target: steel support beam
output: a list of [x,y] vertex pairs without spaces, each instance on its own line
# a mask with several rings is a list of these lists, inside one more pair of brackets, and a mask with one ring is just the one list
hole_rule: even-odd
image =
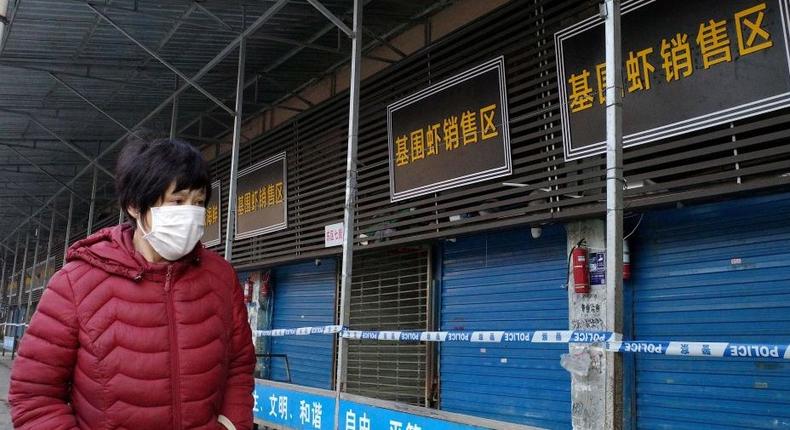
[[3,19],[0,23],[0,56],[1,58],[5,48],[16,18],[17,17],[17,13],[21,4],[22,0],[17,0],[17,1],[13,10],[10,14],[10,17],[6,15],[8,5],[10,0],[0,1],[5,10],[0,10]]
[[5,314],[9,308],[6,304],[6,298],[5,294],[6,282],[7,254],[7,250],[4,249],[3,256],[3,261],[2,272],[0,275],[0,295],[0,306],[3,314]]
[[[225,58],[240,44],[242,40],[255,32],[259,29],[287,4],[289,0],[279,0],[270,7],[244,31],[232,41],[190,79],[195,80],[199,80]],[[179,95],[189,87],[184,85],[162,102],[145,117],[132,127],[133,130],[138,128],[145,124],[161,112],[166,107],[170,105],[173,99]],[[104,150],[97,158],[97,160],[102,158],[108,154],[126,139],[128,133],[124,133]],[[41,208],[21,223],[13,230],[9,234],[13,234],[30,221],[32,217],[39,213],[43,208]],[[79,178],[87,172],[91,165],[82,168],[69,183],[70,187]],[[53,202],[65,189],[63,187],[46,201],[45,206]]]
[[114,174],[102,166],[98,162],[98,157],[95,159],[91,157],[78,147],[60,136],[51,129],[38,120],[33,114],[2,108],[0,108],[0,111],[14,114],[26,117],[32,122],[73,151],[89,162],[97,167],[109,176],[114,178]]
[[[344,215],[344,233],[342,251],[341,292],[339,323],[344,327],[348,327],[351,297],[354,240],[355,236],[354,225],[357,191],[357,158],[361,67],[362,47],[362,0],[354,0],[353,22],[350,88],[346,180]],[[341,393],[347,390],[348,346],[348,340],[338,335],[336,382],[336,399],[334,420],[335,428],[339,428],[340,418],[340,399]]]
[[242,40],[239,46],[235,109],[236,113],[234,120],[230,174],[228,197],[228,203],[226,227],[224,257],[229,263],[232,259],[233,244],[235,237],[236,198],[237,190],[238,166],[243,110],[243,100],[246,57],[246,41]]
[[[172,140],[176,138],[177,134],[177,124],[179,104],[179,97],[175,97],[172,103],[172,108],[171,117],[169,138]],[[178,88],[178,82],[176,82],[175,87]]]
[[[339,29],[349,37],[353,38],[356,33],[345,24],[341,19],[336,16],[330,11],[318,0],[307,0],[307,2],[313,6]],[[357,32],[360,29],[356,29]]]
[[67,220],[64,242],[64,247],[63,264],[65,265],[69,247],[69,242],[71,234],[72,219],[73,217],[74,199],[72,194],[70,197],[69,204]]
[[82,93],[72,86],[53,73],[49,73],[49,76],[73,93],[97,111],[128,133],[133,134],[135,133],[123,124],[123,123],[116,119],[85,96]]
[[[30,286],[27,292],[28,293],[23,320],[25,323],[29,322],[29,313],[32,302],[32,292],[35,286],[35,270],[38,263],[39,253],[39,248],[41,232],[38,228],[35,232],[34,254],[33,261],[31,267],[31,281]],[[20,304],[21,307],[21,301]]]
[[[20,241],[20,235],[21,234],[17,233],[15,246],[14,251],[14,257],[10,277],[13,278],[16,272],[19,243]],[[3,302],[8,304],[8,308],[4,322],[7,323],[9,322],[10,314],[10,296],[7,289],[8,285],[2,291],[3,294],[2,301]],[[8,326],[4,326],[4,335],[8,335]],[[8,279],[3,279],[6,281]]]
[[[53,210],[53,215],[51,219],[51,226],[47,243],[46,260],[44,268],[43,276],[47,277],[49,272],[51,255],[54,237],[55,223],[55,215],[56,211],[53,205],[52,212]],[[46,287],[46,283],[42,286]],[[48,283],[48,277],[47,280]]]
[[20,280],[18,284],[18,288],[19,290],[16,295],[17,302],[19,307],[21,308],[21,298],[23,294],[25,286],[24,284],[27,267],[27,258],[29,249],[30,239],[30,234],[28,230],[25,235],[25,244],[23,257],[22,262],[22,268],[20,274]]
[[[623,330],[623,192],[624,188],[622,142],[622,52],[620,0],[606,0],[603,6],[605,15],[606,93],[606,222],[606,329],[621,334]],[[604,428],[619,429],[623,426],[622,365],[622,355],[608,352],[606,368],[606,422]]]
[[127,32],[104,13],[92,5],[90,4],[85,4],[95,13],[118,31],[128,39],[140,47],[147,53],[173,72],[186,82],[224,110],[230,113],[234,112],[222,102],[205,89],[164,59],[153,50],[150,49]]
[[87,232],[87,236],[90,236],[92,234],[95,211],[96,194],[98,174],[98,170],[94,169],[92,181],[90,204],[89,210]]
[[225,22],[215,14],[209,10],[201,4],[196,1],[192,2],[196,7],[198,9],[210,18],[216,22],[223,28],[231,32],[237,33],[230,25]]
[[83,201],[87,201],[82,197],[73,189],[60,179],[55,176],[47,171],[42,167],[24,155],[15,148],[9,145],[1,144],[13,152],[19,157],[51,179],[61,185],[74,195],[75,195]]
[[[298,46],[286,53],[263,70],[260,74],[265,75],[269,73],[287,62],[291,58],[298,54],[305,48]],[[312,44],[319,40],[335,27],[331,22],[320,29],[309,38],[305,43]],[[306,84],[290,93],[271,105],[276,105],[294,94],[299,92],[308,85]],[[193,126],[198,121],[200,116],[189,123],[181,129],[182,132]],[[257,82],[257,77],[245,83],[245,90]],[[213,113],[211,108],[200,115],[208,118]],[[364,0],[363,8],[373,0]],[[366,46],[363,50],[371,48]],[[253,114],[257,114],[262,111],[258,111]],[[234,97],[232,93],[229,97]],[[348,12],[352,13],[353,9]],[[330,70],[335,67],[334,65]],[[345,62],[346,60],[341,61]]]

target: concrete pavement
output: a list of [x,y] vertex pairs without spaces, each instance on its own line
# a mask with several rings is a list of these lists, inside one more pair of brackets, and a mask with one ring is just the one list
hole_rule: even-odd
[[9,411],[9,406],[7,402],[11,368],[12,362],[10,353],[7,353],[6,356],[0,356],[0,430],[9,430],[13,429],[11,418]]

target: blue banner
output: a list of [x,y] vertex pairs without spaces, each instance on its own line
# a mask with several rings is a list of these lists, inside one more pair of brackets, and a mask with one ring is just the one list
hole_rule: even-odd
[[[254,394],[255,404],[253,409],[254,417],[258,420],[292,429],[315,430],[328,430],[334,427],[335,400],[334,396],[307,393],[290,389],[270,386],[256,381]],[[345,400],[341,400],[339,428],[345,430],[372,430],[377,429],[396,430],[479,430],[481,427],[441,420]]]

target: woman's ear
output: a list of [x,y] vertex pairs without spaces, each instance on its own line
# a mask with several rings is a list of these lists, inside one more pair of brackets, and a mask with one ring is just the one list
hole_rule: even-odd
[[140,214],[138,209],[134,207],[130,206],[128,207],[127,208],[127,212],[130,216],[136,220],[140,220],[139,219]]

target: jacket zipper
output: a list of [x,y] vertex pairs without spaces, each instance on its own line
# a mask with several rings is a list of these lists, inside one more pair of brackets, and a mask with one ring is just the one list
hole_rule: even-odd
[[173,404],[173,429],[181,429],[181,409],[180,386],[180,367],[178,349],[178,343],[173,296],[171,290],[173,264],[168,266],[164,289],[167,297],[167,305],[168,323],[170,334],[171,375],[171,381]]

